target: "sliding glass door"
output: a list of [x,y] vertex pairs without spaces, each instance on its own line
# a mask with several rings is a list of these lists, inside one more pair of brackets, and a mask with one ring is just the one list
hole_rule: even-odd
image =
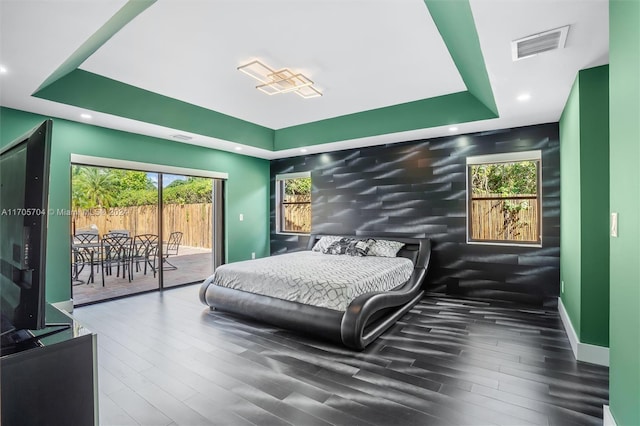
[[163,284],[164,288],[191,282],[201,282],[213,273],[213,260],[212,256],[213,238],[213,179],[180,175],[162,174],[162,268]]
[[[213,253],[215,247],[222,247],[221,213],[222,209],[222,181],[216,179],[74,164],[72,168],[72,207],[70,245],[71,255],[72,297],[76,306],[157,289],[201,281],[213,273],[213,265],[221,263],[221,252],[217,252],[218,262]],[[218,188],[217,200],[215,204],[214,187]]]
[[[72,165],[72,205],[70,245],[71,259],[72,296],[75,305],[95,302],[159,288],[159,277],[154,266],[154,234],[157,241],[158,219],[158,173],[79,165]],[[140,242],[143,236],[148,236],[146,245],[142,246]]]

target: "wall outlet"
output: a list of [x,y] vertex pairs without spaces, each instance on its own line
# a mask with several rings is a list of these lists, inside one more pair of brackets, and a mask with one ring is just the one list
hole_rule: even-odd
[[239,221],[243,221],[244,220],[244,216],[241,212],[241,214],[239,214]]
[[252,252],[251,255],[251,259],[255,259],[256,257],[256,256],[255,252]]
[[564,291],[564,280],[561,280],[561,292],[563,295]]

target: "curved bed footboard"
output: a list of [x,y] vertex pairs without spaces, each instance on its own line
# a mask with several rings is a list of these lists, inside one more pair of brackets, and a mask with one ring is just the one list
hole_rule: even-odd
[[351,303],[345,312],[341,324],[341,339],[345,346],[358,350],[362,350],[370,343],[390,327],[419,301],[423,294],[419,284],[424,276],[424,269],[420,272],[416,271],[407,284],[403,288],[409,286],[411,290],[397,290],[386,292],[369,293],[360,296]]
[[421,289],[422,283],[426,275],[430,260],[431,247],[429,239],[422,239],[419,243],[416,257],[414,261],[415,267],[413,273],[407,282],[400,287],[391,291],[368,293],[359,296],[351,302],[344,314],[341,325],[341,340],[345,346],[358,350],[362,350],[397,321],[403,315],[411,309],[421,298],[424,293]]

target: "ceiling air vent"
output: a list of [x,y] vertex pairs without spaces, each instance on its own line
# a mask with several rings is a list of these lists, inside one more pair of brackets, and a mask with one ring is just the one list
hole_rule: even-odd
[[188,141],[192,139],[193,139],[193,137],[181,134],[174,134],[176,135],[172,135],[172,138],[183,141]]
[[563,27],[540,33],[525,37],[518,40],[512,41],[512,56],[514,61],[537,55],[541,53],[558,49],[564,48],[569,28],[569,26],[565,26]]

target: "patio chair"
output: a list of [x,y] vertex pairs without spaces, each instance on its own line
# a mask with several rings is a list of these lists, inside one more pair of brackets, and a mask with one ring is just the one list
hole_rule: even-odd
[[130,235],[130,231],[125,229],[118,229],[114,230],[109,230],[105,236],[124,236],[129,237]]
[[134,237],[131,258],[131,266],[132,268],[135,261],[136,272],[140,271],[140,262],[144,262],[144,273],[146,276],[148,266],[152,269],[155,279],[156,273],[156,260],[158,248],[158,236],[154,234],[142,234]]
[[176,270],[177,266],[174,265],[168,261],[168,256],[177,256],[183,233],[178,231],[175,231],[170,234],[168,242],[163,242],[163,250],[162,254],[163,258],[162,263],[163,270]]
[[132,238],[127,236],[119,236],[117,235],[104,237],[101,244],[102,254],[102,281],[103,287],[105,282],[104,278],[106,273],[108,275],[112,275],[112,268],[116,266],[116,276],[120,276],[120,271],[122,268],[122,279],[127,275],[129,282],[132,280],[132,274],[130,266],[130,258],[132,250]]
[[84,256],[80,250],[73,246],[73,238],[72,236],[71,253],[71,261],[72,261],[71,265],[72,279],[73,283],[83,283],[83,281],[79,279],[79,274],[83,271],[86,264],[86,260]]
[[100,258],[100,239],[97,231],[89,230],[91,231],[81,231],[75,234],[72,238],[72,258],[74,262],[74,269],[75,275],[74,279],[78,281],[78,275],[86,265],[90,267],[90,273],[86,283],[94,282],[94,267],[98,267],[101,265]]
[[96,229],[84,229],[80,230],[76,230],[73,237],[76,238],[80,238],[83,236],[85,236],[90,239],[94,238],[99,240],[100,236],[99,235],[99,231]]

